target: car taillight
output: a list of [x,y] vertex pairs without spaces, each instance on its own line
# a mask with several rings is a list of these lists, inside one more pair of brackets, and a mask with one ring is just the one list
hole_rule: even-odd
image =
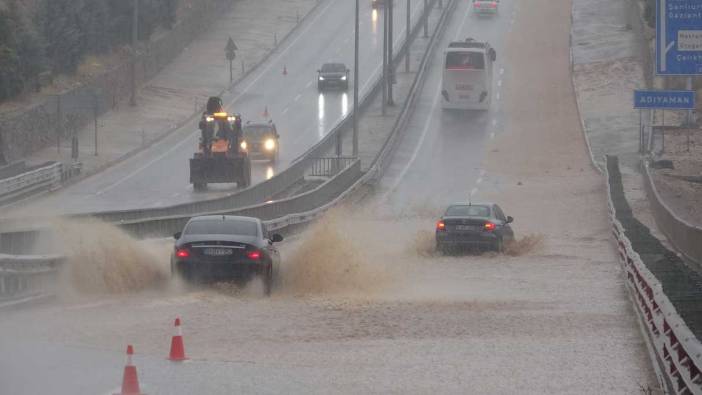
[[179,258],[186,258],[190,257],[190,252],[186,249],[182,248],[184,249],[177,249],[175,255]]
[[496,226],[495,224],[490,222],[486,222],[484,225],[484,229],[488,231],[492,231],[495,230]]
[[255,250],[247,253],[247,258],[251,260],[259,260],[261,257],[261,252],[257,250]]
[[444,222],[445,221],[441,220],[437,222],[436,226],[436,230],[439,231],[444,231],[446,227]]
[[489,6],[491,8],[497,8],[497,3],[490,3]]

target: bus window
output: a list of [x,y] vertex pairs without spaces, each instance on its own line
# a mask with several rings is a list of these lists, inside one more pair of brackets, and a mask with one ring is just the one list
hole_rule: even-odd
[[448,52],[446,58],[446,70],[465,70],[469,69],[474,70],[485,70],[485,63],[484,54],[477,52]]

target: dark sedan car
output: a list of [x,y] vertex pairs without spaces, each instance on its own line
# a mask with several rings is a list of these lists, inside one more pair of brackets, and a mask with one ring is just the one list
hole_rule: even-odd
[[243,128],[243,138],[241,144],[242,149],[246,150],[252,159],[257,159],[259,158],[267,160],[274,164],[277,160],[279,155],[279,137],[275,124],[271,121],[267,122],[260,122],[256,123],[248,122]]
[[436,247],[438,251],[443,252],[463,247],[484,250],[488,249],[503,252],[504,243],[514,239],[514,233],[509,224],[513,222],[513,218],[505,215],[500,207],[496,204],[482,204],[459,203],[450,205],[436,225]]
[[349,70],[343,63],[327,63],[322,65],[321,69],[318,70],[318,90],[321,91],[329,87],[337,87],[347,91],[348,88]]
[[266,296],[270,294],[274,277],[278,271],[280,256],[273,244],[283,240],[282,236],[275,234],[269,236],[264,226],[259,219],[250,217],[217,215],[195,217],[189,220],[182,231],[173,235],[176,240],[171,260],[171,272],[190,282],[225,281],[234,281],[242,286],[256,276],[262,277]]

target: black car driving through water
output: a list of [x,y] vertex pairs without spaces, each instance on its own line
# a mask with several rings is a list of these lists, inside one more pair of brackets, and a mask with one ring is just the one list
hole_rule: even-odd
[[265,295],[269,295],[280,261],[280,256],[273,244],[284,240],[280,234],[269,235],[263,223],[257,218],[237,216],[214,215],[194,217],[188,221],[183,230],[173,235],[176,240],[171,260],[171,274],[179,276],[187,281],[196,283],[220,281],[233,281],[242,286],[256,276],[262,277]]
[[513,218],[505,215],[501,208],[497,204],[487,203],[483,204],[461,203],[456,203],[449,206],[436,225],[436,245],[437,251],[444,253],[461,248],[468,248],[482,250],[491,250],[502,252],[504,248],[504,243],[514,240],[514,233],[509,224],[513,222]]
[[318,71],[318,90],[321,91],[329,87],[337,87],[344,90],[348,90],[349,69],[342,63],[325,63]]

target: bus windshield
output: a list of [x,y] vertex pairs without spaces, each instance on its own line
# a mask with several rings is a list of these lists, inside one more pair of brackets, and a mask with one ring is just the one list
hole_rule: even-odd
[[448,52],[446,58],[446,70],[485,70],[485,63],[484,54],[479,52]]

